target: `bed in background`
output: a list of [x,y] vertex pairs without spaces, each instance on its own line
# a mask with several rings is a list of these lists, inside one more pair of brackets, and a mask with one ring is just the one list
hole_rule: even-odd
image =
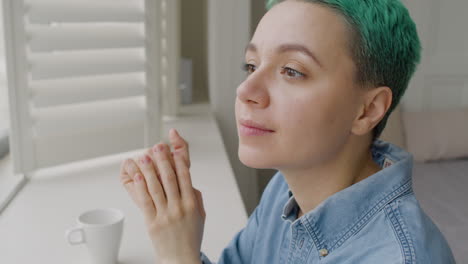
[[413,176],[413,187],[415,194],[423,209],[431,218],[445,236],[452,250],[457,263],[462,264],[468,263],[468,108],[462,108],[442,111],[404,112],[398,107],[390,118],[381,138],[405,149],[411,153],[414,159]]
[[421,162],[415,162],[413,172],[413,187],[417,198],[420,202],[422,208],[432,219],[447,239],[455,256],[457,263],[461,264],[468,263],[468,163],[468,159],[460,159],[425,163]]

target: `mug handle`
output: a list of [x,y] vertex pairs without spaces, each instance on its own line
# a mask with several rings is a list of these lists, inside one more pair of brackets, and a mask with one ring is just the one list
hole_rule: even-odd
[[[70,245],[75,245],[80,244],[85,242],[85,239],[83,229],[80,227],[74,227],[76,228],[71,228],[67,230],[65,236]],[[76,241],[73,241],[71,238],[72,234],[76,232],[78,232],[82,235],[80,235],[80,239]]]

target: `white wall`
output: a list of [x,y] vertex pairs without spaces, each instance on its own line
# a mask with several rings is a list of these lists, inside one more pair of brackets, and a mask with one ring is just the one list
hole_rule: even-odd
[[195,103],[208,101],[208,84],[207,61],[207,0],[181,0],[181,53],[183,57],[192,59],[193,72],[192,73],[192,98]]
[[0,1],[0,127],[9,127],[9,116],[7,87],[6,86],[6,71],[5,64],[4,43],[3,20],[3,6],[2,8],[3,1]]
[[240,67],[243,60],[245,46],[250,39],[250,0],[208,0],[208,63],[210,100],[214,113],[219,125],[230,160],[232,166],[248,213],[249,215],[258,203],[258,187],[256,173],[255,169],[249,168],[245,166],[240,162],[237,154],[238,146],[238,142],[237,129],[235,120],[234,107],[237,86],[244,80],[245,76]]
[[446,1],[430,0],[404,0],[405,6],[407,6],[417,26],[422,46],[422,57],[421,62],[402,101],[403,110],[414,111],[422,111],[464,107],[468,107],[468,37],[466,12],[468,8],[468,2],[464,0],[450,0]]

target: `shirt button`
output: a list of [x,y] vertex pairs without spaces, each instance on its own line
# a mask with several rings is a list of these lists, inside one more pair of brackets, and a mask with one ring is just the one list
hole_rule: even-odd
[[322,249],[318,252],[321,254],[319,255],[323,257],[328,255],[328,250],[326,249]]
[[302,238],[299,244],[299,249],[301,249],[303,245],[304,239],[305,238]]

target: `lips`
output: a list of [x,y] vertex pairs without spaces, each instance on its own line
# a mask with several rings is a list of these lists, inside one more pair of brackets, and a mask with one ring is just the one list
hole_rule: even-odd
[[253,120],[244,119],[240,119],[239,122],[242,125],[246,127],[251,128],[262,130],[270,132],[274,132],[275,131],[269,128],[265,125],[261,123],[253,121]]

